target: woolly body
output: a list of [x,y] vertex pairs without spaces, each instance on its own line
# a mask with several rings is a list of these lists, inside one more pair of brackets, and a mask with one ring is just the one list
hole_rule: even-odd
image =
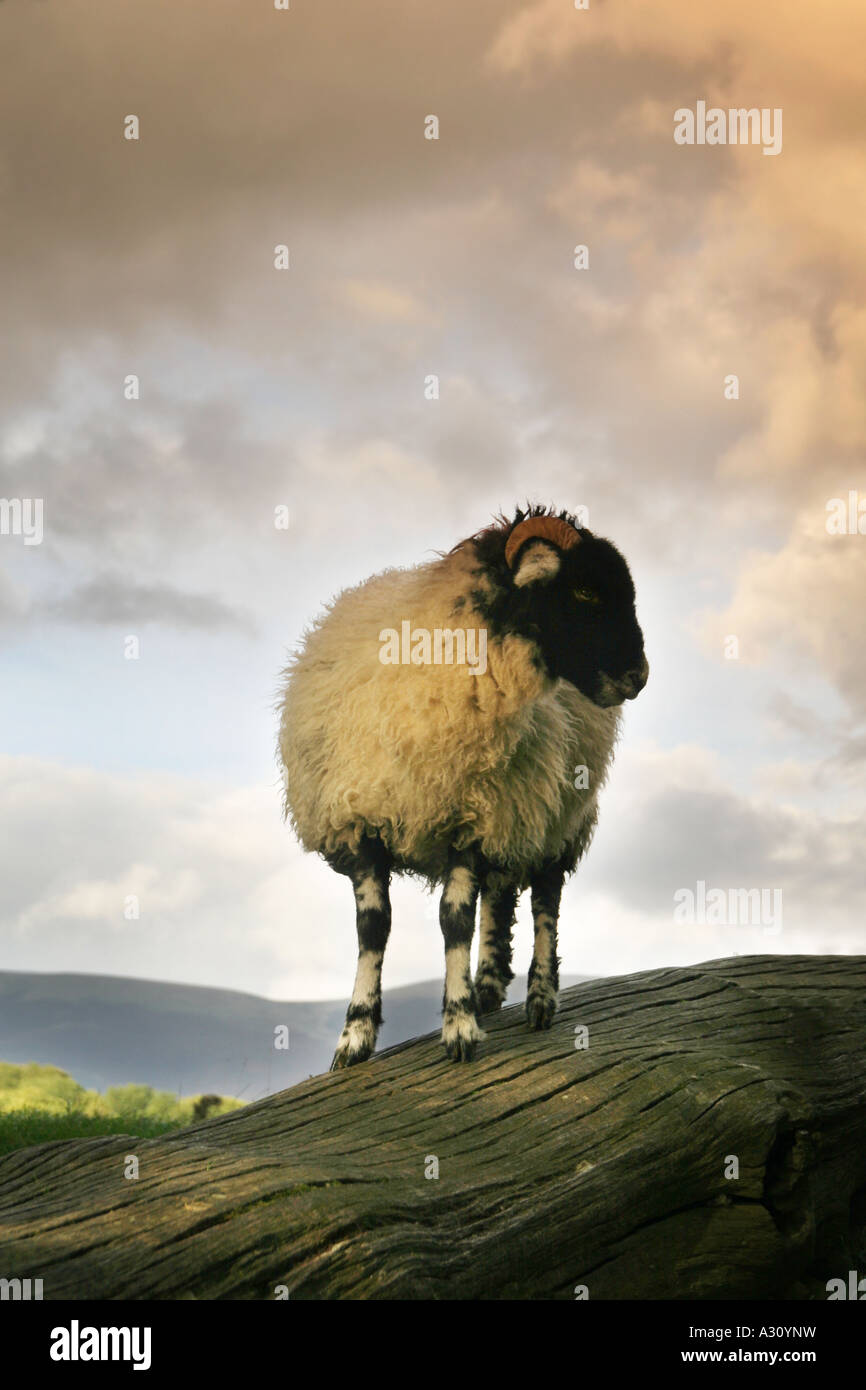
[[[441,558],[406,570],[390,569],[341,594],[315,624],[287,669],[279,744],[285,775],[285,809],[304,848],[330,856],[358,848],[362,836],[377,833],[400,871],[416,873],[432,882],[443,880],[450,851],[472,844],[523,888],[543,861],[565,857],[574,863],[586,847],[595,822],[597,796],[607,774],[619,725],[620,708],[600,708],[568,682],[547,675],[531,642],[519,634],[488,635],[486,671],[475,675],[467,664],[389,665],[380,661],[381,634],[409,619],[414,629],[482,630],[486,624],[471,595],[489,591],[491,580],[480,572],[472,541]],[[574,787],[576,768],[587,767],[586,788]]]

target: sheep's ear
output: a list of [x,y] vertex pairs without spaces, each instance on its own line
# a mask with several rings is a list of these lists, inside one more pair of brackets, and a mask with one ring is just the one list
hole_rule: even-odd
[[556,547],[543,540],[535,540],[524,546],[518,558],[518,562],[514,574],[514,583],[518,588],[533,584],[542,584],[550,582],[559,572],[561,567],[561,555]]

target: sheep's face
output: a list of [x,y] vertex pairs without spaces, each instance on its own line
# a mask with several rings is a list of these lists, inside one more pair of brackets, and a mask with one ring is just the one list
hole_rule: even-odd
[[[515,587],[526,589],[537,630],[541,656],[550,674],[566,679],[597,705],[610,708],[638,696],[649,676],[642,632],[636,617],[634,585],[625,559],[610,542],[585,533],[580,545],[561,553],[543,542],[527,547],[530,552],[515,574]],[[519,584],[526,564],[538,568],[539,560],[533,561],[532,550],[543,547],[553,553],[548,561],[548,579]]]
[[544,539],[531,539],[522,546],[507,577],[500,564],[497,600],[484,606],[493,625],[503,632],[518,632],[532,642],[551,676],[566,679],[599,707],[616,706],[636,697],[646,684],[648,673],[642,634],[635,612],[635,590],[626,560],[610,542],[582,529],[579,543],[565,549]]

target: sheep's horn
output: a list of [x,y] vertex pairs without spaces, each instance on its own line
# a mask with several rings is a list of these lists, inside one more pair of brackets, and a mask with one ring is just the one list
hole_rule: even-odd
[[568,549],[579,543],[581,538],[577,530],[560,518],[544,515],[527,518],[512,529],[505,550],[505,558],[509,568],[513,568],[513,562],[520,547],[531,538],[546,540],[560,549]]

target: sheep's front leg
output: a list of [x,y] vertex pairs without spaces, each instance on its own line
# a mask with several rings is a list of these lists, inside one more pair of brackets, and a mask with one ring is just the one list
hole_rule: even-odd
[[532,1030],[550,1029],[556,1009],[559,983],[557,948],[557,927],[564,873],[561,866],[554,864],[546,867],[531,879],[531,899],[534,927],[534,952],[529,972],[526,1006],[527,1022]]
[[485,878],[481,890],[480,935],[478,962],[475,979],[475,989],[480,1015],[498,1010],[504,1002],[509,982],[514,978],[511,967],[512,949],[512,936],[518,892],[515,885],[499,874],[490,874]]
[[440,903],[440,923],[444,939],[446,972],[443,1005],[442,1041],[449,1058],[454,1061],[470,1061],[474,1055],[477,1043],[484,1035],[477,1022],[477,1003],[471,977],[470,955],[479,885],[477,873],[471,856],[456,855],[449,867]]
[[331,1066],[332,1071],[365,1061],[373,1051],[382,1021],[381,1000],[381,980],[382,964],[391,924],[391,909],[389,895],[390,871],[387,865],[359,858],[348,871],[352,881],[355,899],[358,942],[358,961],[354,987],[345,1022]]

